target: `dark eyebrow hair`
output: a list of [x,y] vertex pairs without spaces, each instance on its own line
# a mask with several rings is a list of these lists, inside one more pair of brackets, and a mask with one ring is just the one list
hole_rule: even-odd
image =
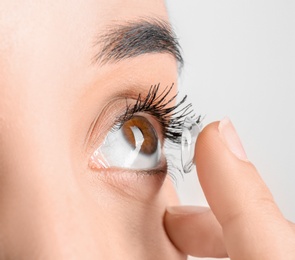
[[117,62],[129,58],[136,57],[143,54],[152,53],[167,53],[173,55],[179,63],[179,67],[182,67],[183,63],[183,59],[181,53],[181,48],[174,32],[169,23],[160,19],[141,19],[139,20],[131,21],[120,24],[111,25],[106,31],[96,39],[95,44],[100,50],[94,57],[94,62],[103,64]]

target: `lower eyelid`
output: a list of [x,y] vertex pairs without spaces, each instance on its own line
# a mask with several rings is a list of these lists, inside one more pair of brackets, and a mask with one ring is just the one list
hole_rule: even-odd
[[[163,103],[159,103],[159,107],[153,108],[157,110],[152,111],[145,108],[141,111],[136,111],[133,106],[137,101],[136,99],[130,98],[129,99],[125,97],[117,97],[111,100],[105,107],[95,121],[87,139],[86,154],[90,157],[93,153],[103,142],[108,133],[118,121],[118,118],[124,119],[124,114],[130,113],[126,116],[142,116],[148,119],[155,129],[161,142],[162,156],[165,161],[165,165],[164,170],[157,167],[157,169],[149,169],[135,170],[123,169],[112,167],[108,169],[96,170],[101,178],[101,172],[105,172],[107,176],[113,176],[113,175],[109,173],[115,172],[113,179],[119,179],[115,175],[124,175],[123,179],[130,179],[146,176],[150,179],[150,176],[166,176],[167,170],[166,155],[164,156],[163,148],[165,139],[169,140],[172,144],[178,144],[179,136],[179,126],[183,120],[182,115],[183,117],[182,111],[188,114],[193,111],[190,111],[191,105],[187,105],[183,108],[179,109],[178,105],[172,107],[169,113],[171,113],[174,118],[176,123],[170,126],[170,120],[163,111],[165,111],[165,107]],[[180,104],[184,103],[185,98],[179,103]],[[160,118],[164,115],[163,122]],[[161,172],[166,174],[158,174]]]
[[137,170],[135,171],[127,169],[114,168],[104,169],[97,171],[90,171],[89,173],[91,176],[92,182],[95,186],[99,187],[103,182],[103,186],[107,185],[111,190],[142,201],[150,201],[151,198],[157,195],[163,184],[166,178],[167,174],[167,164],[165,158],[162,158],[161,164],[156,168],[149,170]]

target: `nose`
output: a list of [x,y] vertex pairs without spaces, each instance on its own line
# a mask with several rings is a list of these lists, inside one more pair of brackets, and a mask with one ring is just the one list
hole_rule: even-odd
[[0,259],[103,259],[101,247],[104,243],[94,230],[95,225],[103,232],[103,226],[99,227],[99,222],[90,211],[91,206],[83,193],[81,184],[78,180],[78,173],[73,169],[69,146],[61,131],[54,130],[54,126],[49,126],[48,123],[37,123],[33,120],[21,121],[14,118],[14,122],[7,120],[6,124],[1,126],[0,137],[1,144],[0,149],[0,232]]

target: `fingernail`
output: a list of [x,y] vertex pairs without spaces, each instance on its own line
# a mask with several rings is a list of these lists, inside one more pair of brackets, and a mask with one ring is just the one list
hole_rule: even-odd
[[241,160],[246,161],[248,161],[247,156],[241,142],[239,137],[232,123],[228,117],[225,117],[224,119],[220,121],[218,128],[223,140],[229,149],[235,156]]
[[172,215],[186,215],[197,214],[204,213],[210,210],[208,207],[192,206],[174,206],[170,207],[167,207],[166,211]]

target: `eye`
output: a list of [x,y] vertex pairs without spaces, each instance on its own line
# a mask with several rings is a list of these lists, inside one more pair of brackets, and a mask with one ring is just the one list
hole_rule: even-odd
[[161,149],[161,144],[156,130],[151,122],[145,116],[134,116],[126,122],[118,129],[110,130],[106,136],[101,146],[97,148],[91,157],[91,166],[95,168],[105,168],[116,167],[132,169],[150,169],[156,167],[160,162],[162,152]]

